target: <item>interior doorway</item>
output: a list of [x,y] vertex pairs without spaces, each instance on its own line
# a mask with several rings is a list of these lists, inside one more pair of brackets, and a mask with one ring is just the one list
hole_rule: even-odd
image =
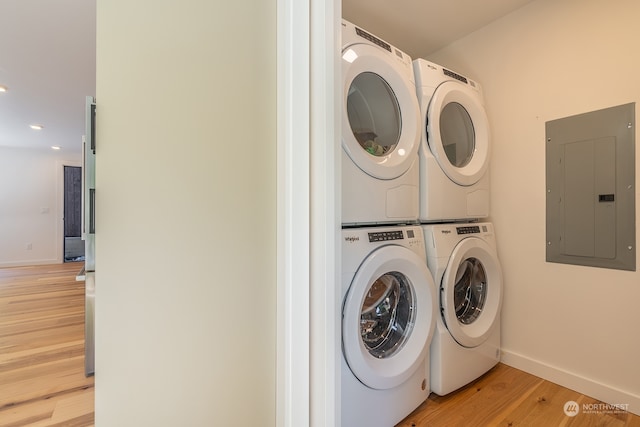
[[64,214],[63,218],[64,228],[64,262],[83,261],[85,253],[84,241],[82,239],[82,168],[75,166],[68,166],[64,165]]

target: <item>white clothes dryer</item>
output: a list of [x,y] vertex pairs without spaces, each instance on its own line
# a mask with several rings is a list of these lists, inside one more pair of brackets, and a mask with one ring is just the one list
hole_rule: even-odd
[[490,155],[490,131],[480,84],[466,77],[423,59],[418,59],[413,62],[418,100],[421,112],[421,146],[419,151],[420,173],[420,222],[429,222],[478,219],[488,217],[490,206],[490,187],[488,170]]
[[420,114],[417,100],[411,59],[408,55],[373,35],[344,20],[342,24],[342,80],[343,84],[342,127],[342,225],[367,224],[392,224],[415,222],[418,216],[418,201],[419,171],[417,154],[420,142]]
[[498,363],[500,359],[500,318],[503,282],[501,268],[496,251],[493,223],[423,224],[425,237],[428,267],[433,274],[439,293],[440,314],[437,318],[436,328],[430,349],[430,374],[432,391],[439,395],[445,395],[477,379]]
[[395,226],[391,227],[352,228],[342,229],[342,293],[341,417],[343,426],[390,427],[402,420],[427,399],[430,392],[428,369],[429,345],[434,332],[437,307],[435,284],[424,260],[426,255],[422,229],[418,226]]

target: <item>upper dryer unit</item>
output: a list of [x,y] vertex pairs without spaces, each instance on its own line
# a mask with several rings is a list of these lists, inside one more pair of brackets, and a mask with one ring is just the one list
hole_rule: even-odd
[[469,220],[488,217],[490,208],[490,187],[488,170],[490,155],[490,131],[480,84],[460,74],[423,59],[418,59],[413,62],[418,99],[421,113],[421,144],[419,152],[420,172],[420,206],[419,221],[426,222]]
[[368,32],[349,22],[342,20],[342,87],[343,91],[342,122],[342,225],[381,224],[396,224],[414,222],[418,219],[418,197],[419,178],[418,151],[420,143],[420,113],[417,99],[411,58],[403,52]]

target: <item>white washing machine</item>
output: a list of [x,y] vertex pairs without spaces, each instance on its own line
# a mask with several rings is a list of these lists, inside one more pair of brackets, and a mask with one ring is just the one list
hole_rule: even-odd
[[423,225],[427,256],[427,263],[439,290],[440,314],[437,318],[436,327],[430,350],[430,368],[431,390],[438,395],[445,395],[477,379],[498,363],[500,359],[500,317],[502,298],[502,273],[496,250],[493,225],[489,223],[459,223]]
[[418,226],[396,226],[392,227],[352,228],[342,230],[342,302],[341,408],[342,426],[391,427],[407,416],[427,398],[430,392],[429,381],[429,344],[434,333],[437,307],[436,292],[433,278],[424,261],[426,255],[422,229]]
[[419,168],[417,155],[420,142],[420,114],[417,101],[411,57],[373,35],[344,20],[342,24],[342,71],[343,93],[342,128],[342,225],[416,222],[418,215]]
[[490,155],[490,132],[488,120],[484,107],[481,86],[475,81],[423,59],[418,59],[413,62],[418,100],[421,112],[421,146],[419,151],[420,167],[420,222],[429,222],[478,219],[488,217],[490,206],[490,187],[488,170]]

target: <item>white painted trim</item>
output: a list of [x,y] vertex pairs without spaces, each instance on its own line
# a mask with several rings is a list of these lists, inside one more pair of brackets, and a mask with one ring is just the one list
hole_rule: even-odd
[[341,113],[341,70],[340,66],[341,0],[312,1],[311,14],[311,83],[310,87],[311,125],[310,143],[311,151],[311,312],[311,426],[340,426],[341,320],[340,263],[341,210],[340,205]]
[[45,265],[61,263],[61,261],[56,258],[48,259],[28,260],[21,261],[1,262],[0,264],[0,268],[22,267],[27,266],[41,265]]
[[277,426],[288,427],[321,426],[339,426],[340,357],[339,244],[340,219],[339,214],[339,123],[339,38],[341,6],[340,0],[324,1],[314,0],[278,0],[277,112],[278,116],[277,154],[278,168],[278,222],[277,361]]
[[503,349],[502,352],[501,362],[505,364],[529,373],[562,386],[576,391],[580,393],[610,404],[628,404],[628,411],[640,416],[640,396],[627,391],[621,390],[606,384],[598,382],[572,372],[530,358],[526,356]]
[[309,0],[278,0],[277,6],[277,210],[277,380],[276,425],[280,427],[303,427],[309,425],[310,405],[310,378],[309,369],[310,349],[309,314],[310,244],[309,125]]

